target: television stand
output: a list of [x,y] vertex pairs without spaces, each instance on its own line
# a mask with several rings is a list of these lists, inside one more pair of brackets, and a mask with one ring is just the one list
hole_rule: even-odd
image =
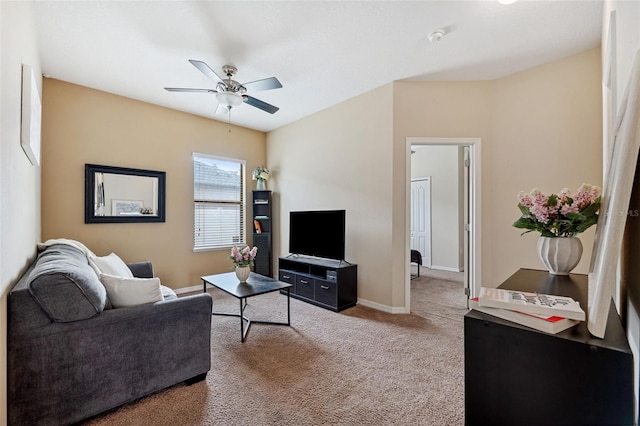
[[291,284],[290,293],[291,297],[337,312],[357,305],[357,265],[342,261],[329,259],[306,257],[297,255],[279,258],[279,280]]

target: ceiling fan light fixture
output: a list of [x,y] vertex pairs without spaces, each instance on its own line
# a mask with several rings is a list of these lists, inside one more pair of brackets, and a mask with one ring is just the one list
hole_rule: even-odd
[[223,105],[229,109],[237,107],[242,104],[244,100],[243,100],[242,96],[236,93],[231,92],[227,91],[224,91],[216,93],[216,97],[219,103]]

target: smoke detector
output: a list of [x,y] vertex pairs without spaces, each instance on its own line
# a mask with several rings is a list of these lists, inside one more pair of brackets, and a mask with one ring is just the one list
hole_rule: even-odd
[[438,29],[427,35],[429,36],[427,36],[430,43],[436,43],[438,42],[444,37],[445,33],[444,29]]

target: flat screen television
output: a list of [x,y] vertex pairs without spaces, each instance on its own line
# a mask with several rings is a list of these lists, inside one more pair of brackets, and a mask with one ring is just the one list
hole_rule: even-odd
[[323,211],[290,211],[289,251],[293,254],[306,255],[331,259],[344,260],[345,256],[345,230],[346,214],[345,210],[327,210]]

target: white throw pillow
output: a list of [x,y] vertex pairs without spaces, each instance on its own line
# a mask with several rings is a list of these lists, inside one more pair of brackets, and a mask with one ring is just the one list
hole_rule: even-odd
[[170,288],[163,285],[161,285],[161,291],[163,296],[163,300],[172,299],[177,298],[177,295],[174,290]]
[[101,274],[100,279],[106,289],[109,300],[114,308],[121,308],[134,306],[161,301],[164,301],[159,278],[128,278],[106,274]]
[[91,265],[98,274],[98,275],[103,274],[129,278],[134,278],[133,274],[124,261],[114,253],[109,254],[111,255],[101,257],[93,256],[88,259]]

